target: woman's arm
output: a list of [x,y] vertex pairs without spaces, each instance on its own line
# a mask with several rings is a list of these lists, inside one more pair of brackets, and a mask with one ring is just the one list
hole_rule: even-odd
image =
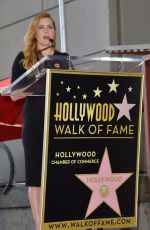
[[[21,76],[26,70],[23,66],[23,61],[24,57],[23,52],[19,52],[14,61],[12,68],[12,72],[11,83],[13,82]],[[12,100],[12,101],[16,101],[25,97],[24,95],[19,94],[19,91],[16,95],[12,93],[10,96]]]

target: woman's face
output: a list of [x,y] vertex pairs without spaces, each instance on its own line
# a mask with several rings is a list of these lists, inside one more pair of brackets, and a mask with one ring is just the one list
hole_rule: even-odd
[[51,39],[55,39],[56,32],[54,27],[53,25],[53,21],[49,18],[43,18],[39,20],[38,26],[35,36],[37,41],[37,45],[38,49],[41,49],[51,45],[50,41],[48,40]]

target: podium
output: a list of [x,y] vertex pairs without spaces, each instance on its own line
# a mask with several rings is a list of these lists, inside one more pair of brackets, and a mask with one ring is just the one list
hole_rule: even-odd
[[3,91],[4,95],[45,96],[45,112],[43,150],[42,185],[41,208],[41,230],[56,229],[66,230],[65,229],[79,230],[103,228],[128,228],[137,226],[138,190],[139,164],[142,103],[143,81],[144,72],[142,66],[144,66],[144,58],[137,56],[100,54],[91,56],[77,57],[66,56],[65,58],[60,56],[48,56],[43,58],[30,69]]

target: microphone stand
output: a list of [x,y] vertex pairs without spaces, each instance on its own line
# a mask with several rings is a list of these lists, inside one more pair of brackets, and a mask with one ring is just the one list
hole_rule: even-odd
[[40,53],[40,52],[52,47],[54,47],[54,45],[50,45],[50,46],[44,48],[40,50],[38,50],[38,53]]
[[52,44],[49,46],[42,49],[38,51],[38,53],[47,49],[55,46],[55,41],[54,40],[49,38],[49,40]]

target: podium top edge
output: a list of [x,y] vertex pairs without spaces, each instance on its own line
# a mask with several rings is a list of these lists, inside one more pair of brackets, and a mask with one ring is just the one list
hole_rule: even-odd
[[[143,62],[144,60],[143,56],[136,55],[118,54],[117,54],[99,53],[98,54],[94,54],[82,56],[74,56],[68,55],[68,61],[84,61],[88,62],[92,61],[101,62]],[[55,59],[56,58],[58,60],[63,60],[65,56],[57,55],[50,56],[52,55],[49,56],[45,59],[50,61]]]

